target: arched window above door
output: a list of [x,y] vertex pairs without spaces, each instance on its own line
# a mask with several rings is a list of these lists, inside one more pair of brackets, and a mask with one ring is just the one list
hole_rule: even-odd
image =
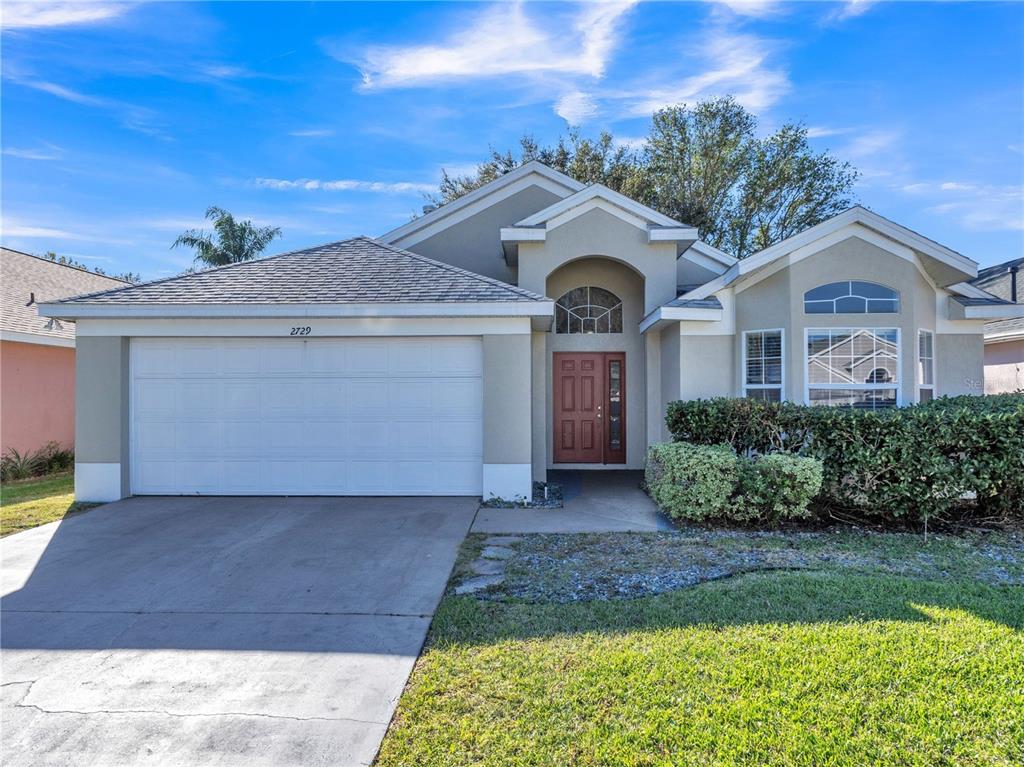
[[603,288],[586,286],[574,288],[563,295],[557,300],[555,308],[555,332],[562,334],[601,333],[622,333],[622,302],[615,294]]

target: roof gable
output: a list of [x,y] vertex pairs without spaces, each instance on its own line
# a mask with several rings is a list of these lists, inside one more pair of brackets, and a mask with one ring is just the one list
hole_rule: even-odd
[[534,227],[543,225],[550,230],[590,210],[599,207],[639,226],[683,227],[688,228],[683,224],[661,213],[601,184],[592,184],[517,223],[516,227]]
[[538,186],[551,192],[562,199],[584,188],[582,183],[538,161],[530,161],[461,197],[386,233],[377,238],[381,242],[408,247],[453,225],[530,186]]
[[950,286],[971,278],[977,273],[977,263],[970,259],[925,237],[860,206],[855,206],[817,225],[807,229],[759,252],[739,261],[720,277],[692,291],[693,298],[702,298],[755,272],[767,269],[783,259],[806,257],[849,236],[862,237],[899,257],[913,259],[936,285]]

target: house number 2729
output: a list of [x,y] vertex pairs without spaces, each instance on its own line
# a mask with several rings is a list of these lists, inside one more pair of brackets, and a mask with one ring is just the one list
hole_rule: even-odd
[[303,326],[301,327],[292,327],[290,333],[291,336],[303,336],[311,334],[311,326]]

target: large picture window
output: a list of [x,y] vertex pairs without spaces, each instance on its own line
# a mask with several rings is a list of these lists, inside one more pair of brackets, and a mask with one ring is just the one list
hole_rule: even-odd
[[899,402],[899,330],[894,328],[830,328],[807,330],[806,335],[806,359],[807,403],[813,405],[840,406],[871,410],[896,406]]
[[898,313],[900,309],[899,295],[897,291],[876,283],[860,281],[843,281],[822,285],[804,293],[804,310],[806,314],[857,314]]
[[555,331],[560,334],[599,333],[622,333],[622,302],[616,295],[607,290],[597,287],[578,287],[567,292],[557,300],[555,308]]
[[778,402],[782,400],[784,355],[783,351],[783,330],[761,330],[743,332],[744,370],[744,395],[748,398],[764,401]]

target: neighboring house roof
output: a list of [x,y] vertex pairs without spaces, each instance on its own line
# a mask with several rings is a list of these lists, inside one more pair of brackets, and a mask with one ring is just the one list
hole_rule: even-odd
[[439,224],[446,219],[458,217],[464,211],[468,215],[478,207],[486,207],[490,202],[484,204],[483,200],[494,195],[505,196],[532,185],[541,186],[563,197],[583,189],[584,184],[538,161],[530,161],[484,185],[468,193],[378,237],[379,241],[392,244],[401,241],[422,230]]
[[62,264],[7,248],[0,248],[0,338],[7,340],[65,346],[74,346],[75,328],[69,325],[62,326],[39,315],[37,304],[61,299],[83,293],[122,287],[129,284],[122,280],[101,275],[79,268]]
[[[971,284],[1005,300],[1024,303],[1024,260],[1024,256],[979,270],[977,278],[971,281]],[[1016,277],[1016,298],[1012,295]]]
[[[49,316],[107,316],[105,309],[152,307],[222,307],[222,311],[203,316],[233,316],[230,307],[293,307],[323,305],[321,316],[349,316],[344,308],[378,306],[361,314],[380,314],[380,304],[550,304],[550,300],[529,291],[361,236],[338,242],[109,291],[80,296],[51,304],[46,310]],[[524,310],[513,314],[538,314],[537,310]],[[282,311],[267,310],[270,315],[282,316]],[[194,317],[196,312],[180,312]]]
[[1024,339],[1024,317],[990,322],[985,324],[984,329],[984,335],[985,343],[991,343]]

